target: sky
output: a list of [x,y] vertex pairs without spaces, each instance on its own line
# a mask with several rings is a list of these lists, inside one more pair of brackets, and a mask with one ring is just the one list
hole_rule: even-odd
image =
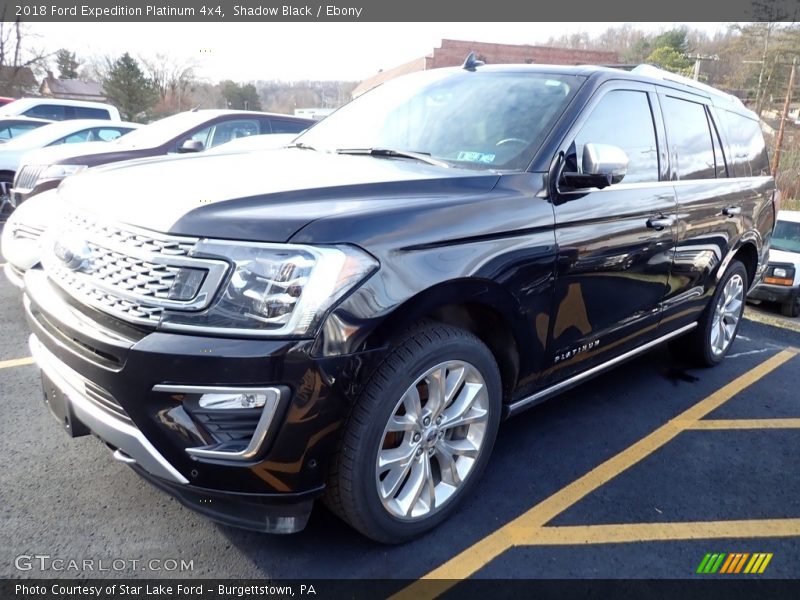
[[[227,79],[243,82],[258,80],[362,80],[378,72],[429,53],[438,46],[442,38],[518,44],[541,44],[551,36],[584,31],[594,36],[619,23],[229,23],[28,23],[29,32],[35,36],[29,43],[52,52],[62,47],[76,52],[79,59],[106,55],[116,57],[127,51],[134,57],[152,58],[158,54],[168,55],[178,62],[195,65],[195,73],[199,78],[212,82]],[[660,31],[684,24],[711,34],[727,29],[728,23],[632,23],[635,27],[649,31]]]

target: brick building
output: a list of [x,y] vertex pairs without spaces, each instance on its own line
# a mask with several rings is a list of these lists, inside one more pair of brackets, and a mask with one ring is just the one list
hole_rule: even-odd
[[516,45],[443,39],[440,46],[427,55],[413,60],[393,68],[381,71],[375,75],[361,82],[351,94],[355,97],[384,82],[404,74],[437,68],[461,65],[470,51],[474,51],[479,59],[489,64],[502,64],[506,63],[519,64],[554,64],[573,65],[586,64],[615,65],[619,63],[618,53],[611,51],[582,50],[544,46]]

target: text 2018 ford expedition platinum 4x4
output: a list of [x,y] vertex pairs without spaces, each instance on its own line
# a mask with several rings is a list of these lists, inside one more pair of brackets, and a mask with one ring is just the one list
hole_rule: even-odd
[[367,536],[387,543],[411,539],[445,519],[476,484],[487,463],[501,420],[666,340],[700,365],[721,362],[737,333],[747,291],[761,276],[774,224],[774,185],[757,119],[737,99],[645,66],[630,72],[595,67],[483,66],[470,58],[463,68],[433,70],[393,80],[353,101],[301,136],[292,148],[264,153],[150,159],[90,170],[65,181],[59,191],[66,214],[43,237],[43,268],[27,272],[25,282],[31,351],[42,370],[46,400],[72,436],[92,432],[110,447],[115,457],[188,506],[224,523],[272,533],[303,529],[314,500],[322,496],[335,513]]

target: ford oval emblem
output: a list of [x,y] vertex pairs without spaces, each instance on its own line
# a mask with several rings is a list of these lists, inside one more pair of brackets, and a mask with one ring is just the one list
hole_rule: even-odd
[[64,267],[74,271],[88,271],[91,265],[92,251],[87,242],[81,238],[75,237],[65,237],[67,238],[57,240],[54,244],[53,249],[55,256],[60,260]]

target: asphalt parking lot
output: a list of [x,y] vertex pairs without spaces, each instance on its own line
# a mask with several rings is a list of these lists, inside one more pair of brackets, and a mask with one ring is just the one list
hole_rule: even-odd
[[[72,441],[59,429],[41,400],[37,370],[27,357],[27,335],[19,293],[4,280],[0,281],[0,431],[4,452],[0,453],[0,577],[93,577],[398,578],[443,578],[442,590],[463,577],[540,578],[588,578],[797,577],[800,562],[800,332],[746,319],[728,359],[714,370],[684,369],[663,347],[505,423],[482,483],[460,512],[425,538],[399,547],[385,547],[362,538],[319,505],[304,533],[286,537],[261,535],[213,524],[157,491],[111,457],[106,448],[90,436]],[[41,570],[37,564],[22,572],[15,567],[16,556],[42,554],[65,559],[193,561],[189,571],[126,569],[97,572]],[[731,564],[742,563],[740,575],[695,574],[708,553],[732,555]],[[753,554],[772,554],[763,573],[744,575]],[[419,597],[413,584],[399,591],[401,597]]]

